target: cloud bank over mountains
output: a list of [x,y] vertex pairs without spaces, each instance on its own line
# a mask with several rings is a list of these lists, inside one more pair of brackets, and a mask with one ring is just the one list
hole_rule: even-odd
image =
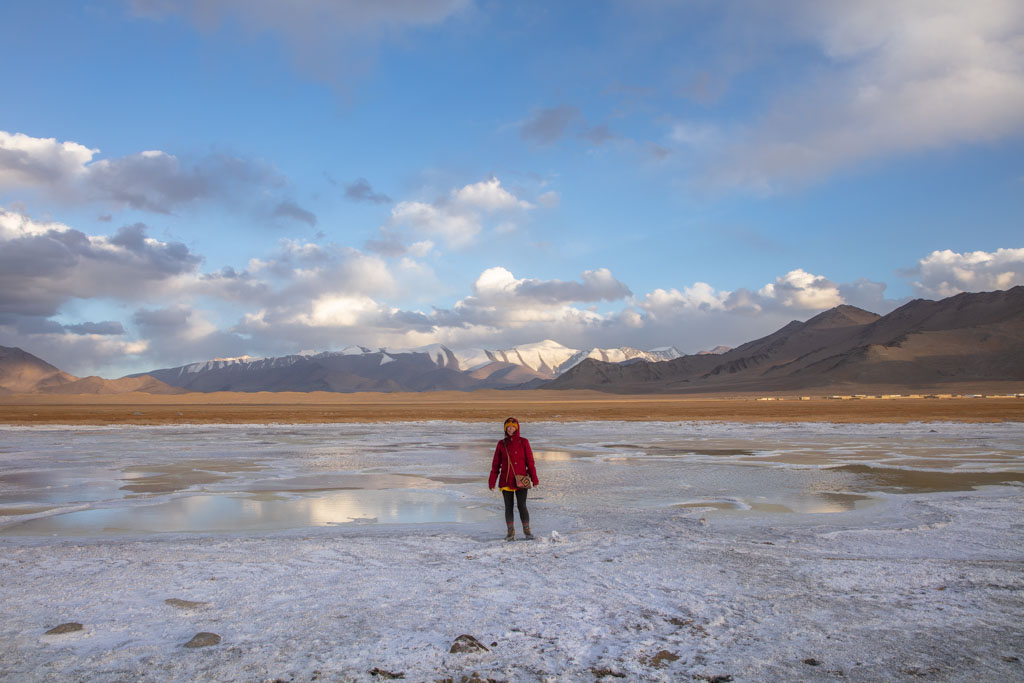
[[[170,365],[220,356],[288,354],[304,350],[330,350],[350,345],[414,347],[436,342],[452,345],[511,345],[549,338],[581,346],[676,346],[689,351],[740,341],[845,302],[884,314],[901,302],[884,299],[885,283],[862,280],[842,284],[798,268],[782,274],[756,290],[719,288],[707,282],[675,283],[639,294],[603,266],[585,271],[573,280],[522,278],[501,265],[483,268],[451,307],[420,310],[391,305],[433,282],[431,264],[412,255],[389,256],[335,244],[283,239],[272,253],[252,257],[244,271],[214,265],[183,243],[156,239],[142,222],[113,228],[110,234],[89,234],[57,221],[36,219],[14,208],[0,209],[0,344],[31,349],[72,370]],[[920,296],[943,297],[959,292],[1008,287],[1024,283],[1024,249],[1001,249],[992,253],[935,251],[904,270]],[[407,239],[430,235],[455,250],[482,232],[484,218],[498,211],[534,211],[536,204],[513,196],[496,177],[454,189],[436,203],[398,202],[432,207],[431,220],[408,228]],[[120,319],[66,321],[83,303],[103,302],[124,312]],[[54,168],[67,175],[82,174],[81,166],[61,162],[65,149],[84,160],[77,143],[47,144]],[[40,177],[40,172],[19,168],[8,160],[0,171],[5,182]],[[393,231],[399,224],[392,220],[382,227]]]

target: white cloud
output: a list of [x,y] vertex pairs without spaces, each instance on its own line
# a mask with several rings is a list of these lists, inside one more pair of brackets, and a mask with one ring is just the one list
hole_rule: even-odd
[[765,285],[758,293],[763,299],[775,301],[786,307],[809,310],[823,310],[845,303],[836,285],[823,276],[817,276],[800,269],[796,269],[776,278],[775,282]]
[[518,279],[505,267],[493,267],[482,272],[473,285],[474,297],[463,300],[462,305],[515,305],[534,306],[538,304],[560,305],[564,303],[620,300],[632,295],[628,287],[616,279],[607,268],[584,271],[579,282],[554,280]]
[[698,282],[682,289],[656,289],[635,301],[635,305],[656,319],[691,314],[697,312],[735,312],[747,314],[770,310],[781,311],[788,309],[819,311],[845,303],[840,287],[822,276],[816,276],[799,268],[776,278],[774,282],[767,283],[756,292],[743,289],[733,291],[717,290],[708,283]]
[[150,150],[115,158],[92,160],[99,151],[71,141],[58,142],[53,138],[37,138],[0,131],[0,192],[16,190],[38,193],[63,204],[100,202],[120,208],[127,207],[164,214],[170,213],[193,202],[213,199],[230,200],[234,203],[252,201],[250,195],[261,195],[267,206],[256,207],[257,211],[271,217],[282,217],[310,224],[316,224],[316,216],[286,197],[273,197],[286,186],[285,180],[265,163],[219,154],[183,161],[176,156],[159,150]]
[[0,240],[12,240],[27,237],[33,237],[47,234],[52,231],[64,232],[70,229],[67,225],[54,221],[37,221],[26,215],[19,212],[6,210],[0,207]]
[[451,247],[458,248],[471,244],[481,229],[480,219],[475,213],[459,211],[458,207],[440,206],[413,201],[399,202],[392,210],[392,223],[396,225],[408,225],[420,233],[440,237]]
[[943,298],[967,291],[1001,290],[1024,284],[1024,248],[1000,248],[993,252],[979,251],[960,253],[949,250],[935,251],[919,261],[914,272],[916,279],[913,283],[916,292],[922,297]]
[[[818,179],[836,170],[874,158],[913,153],[927,149],[997,140],[1024,134],[1024,3],[1002,0],[932,0],[840,2],[825,3],[808,0],[795,0],[735,13],[749,30],[759,34],[770,27],[773,36],[764,40],[811,43],[824,58],[817,73],[797,72],[758,118],[739,124],[707,151],[705,182],[716,187],[742,187],[768,192]],[[683,144],[703,143],[707,138],[699,128],[676,126],[671,136]]]
[[19,133],[13,134],[0,130],[0,190],[21,187],[32,187],[45,184],[61,185],[72,181],[85,172],[85,167],[99,151],[71,141],[59,142],[54,138],[36,138]]
[[338,295],[325,295],[313,301],[310,312],[297,315],[292,321],[301,324],[316,327],[353,327],[365,322],[367,318],[378,315],[381,311],[381,307],[371,298],[364,296]]
[[196,272],[201,259],[181,243],[159,241],[148,236],[146,225],[123,226],[110,236],[88,235],[60,223],[36,221],[27,216],[0,208],[0,312],[34,316],[51,316],[69,300],[99,297],[114,297],[124,300],[136,300],[155,293],[178,275]]
[[651,315],[656,317],[660,314],[673,311],[684,310],[694,311],[725,310],[730,293],[726,291],[716,291],[709,283],[698,282],[680,291],[674,288],[667,290],[659,288],[645,295],[643,299],[637,301],[637,305]]
[[519,208],[526,209],[534,208],[530,203],[517,198],[501,186],[500,182],[496,177],[489,180],[467,185],[452,192],[453,203],[460,206],[470,208],[477,208],[487,211],[496,211]]
[[489,217],[502,217],[506,225],[522,212],[533,209],[533,204],[518,198],[502,186],[497,177],[488,180],[453,189],[448,196],[432,203],[413,201],[401,201],[392,209],[390,222],[382,230],[393,237],[392,230],[406,225],[421,235],[439,238],[452,248],[461,248],[472,244],[483,229],[485,219]]

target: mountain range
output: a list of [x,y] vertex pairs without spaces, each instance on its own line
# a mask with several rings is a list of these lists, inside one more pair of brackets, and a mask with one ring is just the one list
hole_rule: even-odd
[[221,359],[150,371],[146,374],[169,385],[192,391],[328,391],[332,392],[466,390],[533,386],[554,378],[587,359],[613,363],[637,360],[649,362],[670,360],[683,355],[672,347],[644,351],[628,348],[576,350],[550,340],[498,350],[476,348],[454,350],[439,344],[412,349],[372,349],[360,346],[348,347],[339,351],[266,358],[241,357]]
[[18,348],[0,347],[0,393],[170,393],[228,391],[328,391],[332,392],[466,390],[497,388],[591,389],[621,393],[763,392],[846,386],[930,387],[947,383],[1024,381],[1024,285],[1003,291],[961,294],[938,301],[916,299],[883,316],[848,305],[840,305],[802,322],[794,320],[776,332],[734,348],[722,347],[686,356],[672,346],[645,351],[627,348],[577,350],[550,340],[498,350],[476,348],[457,350],[438,344],[412,349],[349,347],[339,351],[266,358],[223,358],[109,380],[97,377],[77,378]]
[[1024,285],[1001,292],[964,293],[938,301],[916,299],[883,316],[848,305],[837,306],[804,322],[793,321],[776,332],[714,356],[689,355],[663,362],[610,364],[587,359],[543,386],[548,389],[596,389],[621,393],[758,392],[846,386],[928,387],[947,383],[1024,381]]

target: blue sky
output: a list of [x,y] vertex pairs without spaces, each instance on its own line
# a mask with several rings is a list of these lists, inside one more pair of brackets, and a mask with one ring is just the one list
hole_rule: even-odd
[[216,357],[283,354],[351,345],[409,347],[439,342],[452,346],[498,348],[550,338],[574,348],[675,346],[685,352],[741,343],[844,302],[884,314],[912,297],[934,298],[1024,284],[1024,46],[1024,8],[1016,2],[732,2],[647,0],[636,2],[351,1],[127,0],[75,3],[15,0],[1,10],[0,72],[5,91],[0,108],[0,344],[24,348],[75,374],[117,375]]

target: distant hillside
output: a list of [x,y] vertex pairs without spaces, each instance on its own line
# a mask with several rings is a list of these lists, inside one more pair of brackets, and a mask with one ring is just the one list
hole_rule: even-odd
[[64,385],[78,379],[35,356],[19,348],[0,346],[0,388],[6,393],[31,393]]
[[548,389],[594,389],[621,393],[794,390],[837,385],[876,385],[928,386],[950,382],[1024,380],[1024,286],[1004,291],[960,294],[940,301],[914,300],[884,317],[844,304],[803,322],[794,321],[774,333],[718,355],[685,356],[666,362],[637,362],[613,365],[587,360],[542,387]]
[[154,394],[176,394],[187,393],[187,390],[168,385],[148,375],[110,380],[94,376],[78,379],[68,383],[39,390],[39,393],[62,394],[117,394],[135,392]]
[[160,394],[183,393],[181,389],[167,385],[149,376],[116,380],[108,380],[93,376],[80,379],[63,371],[20,348],[0,346],[0,394],[32,393],[79,394],[115,394],[133,392]]

